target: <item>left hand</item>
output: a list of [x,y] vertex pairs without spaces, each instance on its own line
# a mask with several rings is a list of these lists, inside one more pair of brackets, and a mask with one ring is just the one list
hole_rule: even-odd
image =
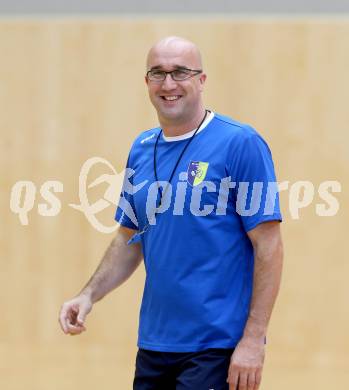
[[264,340],[244,337],[240,341],[232,354],[227,381],[229,384],[229,390],[258,390],[261,380],[262,372],[265,354],[265,349]]

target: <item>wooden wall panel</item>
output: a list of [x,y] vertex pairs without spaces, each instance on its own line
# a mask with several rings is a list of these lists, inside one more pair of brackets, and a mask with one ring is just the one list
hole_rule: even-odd
[[[141,131],[156,124],[156,116],[148,100],[143,78],[147,51],[154,41],[168,35],[181,35],[195,41],[202,50],[205,68],[208,74],[205,96],[208,108],[254,125],[268,141],[272,149],[280,181],[308,180],[314,183],[316,190],[322,181],[335,180],[342,184],[342,193],[336,194],[341,208],[335,217],[318,217],[314,205],[321,200],[316,192],[313,204],[300,211],[300,220],[293,219],[289,209],[289,191],[282,194],[284,216],[285,268],[282,289],[270,329],[267,359],[262,390],[346,388],[349,384],[348,291],[347,277],[349,269],[346,246],[348,217],[349,111],[349,20],[311,21],[205,19],[112,20],[29,20],[0,22],[0,131],[1,295],[0,348],[0,387],[9,390],[67,390],[79,387],[89,390],[101,386],[105,389],[130,389],[133,375],[138,312],[144,277],[142,267],[125,285],[96,305],[88,319],[88,332],[78,337],[69,337],[62,334],[56,321],[61,302],[77,293],[94,270],[113,235],[98,233],[80,212],[69,207],[68,203],[78,203],[78,178],[81,166],[89,157],[98,156],[108,159],[119,172],[123,168],[132,139]],[[29,226],[23,226],[9,207],[11,188],[18,180],[31,180],[38,190],[46,180],[60,180],[64,185],[64,192],[58,195],[63,206],[56,217],[41,217],[36,208],[42,200],[38,192],[33,210],[29,212]],[[101,220],[111,225],[114,208],[112,204],[102,213]],[[97,200],[105,190],[103,186],[92,194]]]

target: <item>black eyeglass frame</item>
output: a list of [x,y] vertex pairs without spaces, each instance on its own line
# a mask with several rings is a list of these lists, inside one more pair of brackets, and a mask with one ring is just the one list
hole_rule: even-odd
[[[183,81],[202,73],[203,71],[204,70],[196,69],[182,68],[178,68],[171,71],[166,71],[159,69],[149,69],[151,70],[147,71],[146,76],[147,77],[149,81],[156,82],[162,82],[166,80],[167,74],[171,74],[170,75],[173,81]],[[190,72],[186,78],[179,80],[174,79],[173,76],[173,72],[180,71],[182,71],[180,70]],[[165,78],[156,80],[149,78],[149,74],[154,71],[156,71],[160,73],[160,72],[164,74],[164,77]]]

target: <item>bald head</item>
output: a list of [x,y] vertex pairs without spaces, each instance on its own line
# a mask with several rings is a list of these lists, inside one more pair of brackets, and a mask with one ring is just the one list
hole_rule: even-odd
[[[178,61],[183,63],[179,63],[177,65],[189,67],[193,69],[202,69],[202,61],[200,52],[197,46],[192,42],[186,39],[179,37],[173,36],[169,36],[159,41],[152,46],[148,54],[147,59],[147,63],[146,65],[148,70],[156,66],[162,66],[166,64],[155,63],[163,58],[176,57]],[[185,62],[191,62],[189,63],[184,63]]]
[[206,74],[202,70],[202,65],[200,52],[195,44],[183,38],[171,36],[163,39],[156,43],[150,50],[147,57],[147,72],[145,79],[148,89],[150,100],[157,111],[160,124],[165,134],[179,135],[184,132],[194,128],[199,124],[202,119],[205,112],[202,99],[202,92],[206,78]]

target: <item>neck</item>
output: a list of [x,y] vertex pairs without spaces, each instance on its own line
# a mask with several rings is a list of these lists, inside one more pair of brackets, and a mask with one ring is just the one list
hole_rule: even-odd
[[196,115],[187,120],[176,122],[163,120],[159,118],[160,125],[165,136],[171,137],[175,136],[179,136],[191,131],[199,126],[205,115],[205,109],[202,107],[196,114]]

